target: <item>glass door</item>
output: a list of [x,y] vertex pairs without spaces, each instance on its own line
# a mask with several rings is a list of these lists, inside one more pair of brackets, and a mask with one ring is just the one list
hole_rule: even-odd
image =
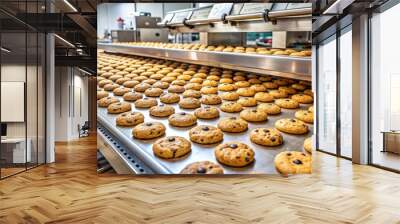
[[326,152],[333,154],[336,154],[337,150],[337,126],[336,119],[337,115],[336,111],[337,91],[337,71],[336,60],[337,62],[336,54],[337,50],[336,41],[336,34],[326,40],[318,46],[317,59],[317,92],[318,90],[317,99],[318,115],[317,134],[317,149]]

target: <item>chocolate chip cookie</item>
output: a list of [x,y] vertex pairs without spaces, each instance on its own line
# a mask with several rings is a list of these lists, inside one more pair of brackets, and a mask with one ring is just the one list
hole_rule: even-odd
[[107,96],[109,97],[105,97],[99,100],[98,101],[98,106],[101,107],[108,107],[110,104],[119,102],[120,100],[114,97],[113,97]]
[[218,95],[214,94],[210,94],[206,95],[203,95],[201,99],[201,103],[203,104],[210,105],[214,105],[219,104],[223,101],[221,99]]
[[98,91],[97,92],[97,100],[99,100],[108,96],[110,94],[106,91],[102,90]]
[[201,92],[196,90],[190,89],[187,90],[182,94],[184,98],[190,97],[195,98],[201,98]]
[[223,132],[218,128],[212,126],[206,125],[202,125],[192,128],[189,132],[189,136],[191,141],[196,143],[203,144],[211,144],[215,143],[220,142],[223,140]]
[[300,120],[305,122],[308,123],[312,124],[314,121],[314,116],[313,112],[311,112],[307,110],[299,110],[295,113],[295,117]]
[[282,144],[283,144],[283,139],[282,135],[279,131],[274,128],[258,128],[253,130],[250,134],[250,140],[255,143],[260,145],[269,146],[278,146]]
[[163,138],[162,138],[158,140],[154,143],[152,147],[153,153],[157,156],[161,158],[168,159],[172,159],[181,157],[191,152],[191,144],[189,141],[182,137],[176,136],[171,136]]
[[187,165],[180,173],[181,174],[222,174],[224,173],[223,168],[219,165],[209,161],[202,161],[198,162],[195,162]]
[[234,101],[238,100],[240,96],[239,95],[238,93],[234,92],[227,92],[220,94],[220,96],[223,100]]
[[299,93],[301,94],[296,94],[291,97],[291,99],[292,99],[298,102],[299,103],[305,104],[309,104],[313,103],[313,97],[305,94]]
[[238,103],[245,107],[250,107],[255,106],[257,105],[257,101],[253,98],[249,97],[244,97],[240,98],[237,102]]
[[181,108],[188,109],[192,109],[199,108],[201,105],[200,100],[197,99],[192,97],[188,97],[190,98],[184,98],[179,101],[179,107]]
[[277,99],[275,100],[275,104],[282,108],[289,109],[295,109],[299,107],[299,103],[296,101],[295,100],[286,98],[287,99]]
[[149,108],[153,106],[156,106],[158,104],[156,99],[152,98],[149,98],[145,97],[145,98],[137,100],[136,102],[135,100],[135,107],[138,108]]
[[304,141],[303,146],[305,151],[311,154],[312,152],[312,137],[308,137],[310,138],[306,138]]
[[158,117],[166,117],[170,116],[170,115],[175,113],[175,111],[174,107],[168,105],[160,104],[157,106],[155,106],[151,107],[149,111],[150,115]]
[[259,102],[272,102],[274,101],[274,97],[268,93],[264,92],[259,92],[255,94],[254,99],[255,99]]
[[168,119],[170,125],[180,127],[187,127],[196,124],[197,120],[196,116],[193,115],[185,112],[180,112],[178,113],[172,114]]
[[266,112],[262,110],[254,109],[246,109],[241,112],[240,113],[240,117],[245,120],[251,122],[257,122],[266,121],[268,118],[268,116]]
[[137,92],[144,92],[148,89],[151,88],[151,85],[147,83],[141,83],[137,85],[134,87],[134,90]]
[[239,142],[228,142],[218,145],[215,149],[215,156],[218,161],[219,162],[226,165],[234,167],[242,167],[247,165],[254,161],[254,151],[247,145],[243,143]]
[[294,151],[285,151],[280,153],[276,156],[274,160],[275,166],[278,172],[284,175],[293,174],[307,174],[311,173],[312,169],[312,160],[311,156],[306,154],[302,152]]
[[168,88],[168,92],[171,93],[183,93],[185,91],[185,87],[178,85],[172,85]]
[[129,111],[131,111],[131,104],[126,102],[118,102],[110,104],[107,108],[108,113],[113,114],[121,113]]
[[134,126],[144,122],[144,115],[139,112],[126,112],[117,116],[116,120],[116,124],[119,126],[125,126],[123,127]]
[[201,88],[200,91],[201,93],[206,94],[217,94],[218,90],[217,88],[209,86],[205,86]]
[[265,112],[269,115],[276,115],[281,113],[281,109],[280,107],[273,103],[262,103],[257,106],[257,109]]
[[218,90],[223,91],[233,91],[237,90],[237,86],[233,84],[223,83],[218,86]]
[[288,97],[288,95],[285,91],[277,90],[270,90],[269,93],[271,95],[276,99],[284,98]]
[[126,101],[130,101],[133,102],[137,100],[142,98],[143,97],[142,93],[136,92],[128,92],[123,95],[123,99]]
[[180,101],[180,96],[176,93],[165,93],[160,96],[160,100],[162,103],[171,104],[176,103]]
[[225,112],[232,113],[234,113],[242,111],[243,108],[241,104],[234,102],[224,102],[220,107],[221,110]]
[[130,91],[132,90],[129,88],[127,88],[122,86],[117,88],[116,87],[113,91],[113,94],[116,96],[121,96]]
[[297,119],[284,118],[277,121],[276,120],[275,126],[278,130],[291,134],[306,134],[308,131],[308,127],[304,122]]
[[146,89],[144,93],[147,97],[159,97],[163,92],[163,90],[161,88],[151,87],[147,89]]
[[146,122],[138,125],[133,128],[132,133],[133,137],[140,139],[151,139],[156,138],[162,136],[165,132],[166,129],[164,125],[160,122]]
[[232,117],[227,117],[229,118],[224,118],[219,121],[218,124],[218,128],[225,132],[237,133],[246,131],[248,128],[248,123],[244,120],[240,118]]
[[194,113],[197,118],[204,119],[213,119],[219,117],[219,111],[216,107],[212,107],[207,105],[201,108],[196,109]]
[[239,88],[236,92],[241,96],[250,97],[255,95],[255,91],[253,89],[246,87],[244,88]]

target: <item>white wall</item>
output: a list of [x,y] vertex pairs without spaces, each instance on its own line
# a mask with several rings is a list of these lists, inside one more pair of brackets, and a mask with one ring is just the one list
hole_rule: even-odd
[[68,67],[56,67],[56,80],[55,87],[56,85],[55,98],[55,131],[55,141],[67,141],[79,138],[78,125],[83,125],[88,119],[88,78],[82,74],[79,70]]
[[136,12],[135,9],[135,3],[104,3],[97,6],[97,34],[98,38],[103,38],[105,30],[109,32],[118,28],[116,20],[120,17],[126,21],[124,22],[128,25],[134,15],[140,12],[150,12],[153,17],[162,17],[168,12],[182,9],[191,8],[192,3],[136,3]]

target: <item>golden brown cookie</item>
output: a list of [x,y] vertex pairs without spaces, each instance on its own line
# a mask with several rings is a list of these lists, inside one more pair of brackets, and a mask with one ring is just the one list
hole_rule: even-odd
[[243,108],[241,104],[234,102],[224,102],[220,107],[221,110],[225,112],[232,113],[234,113],[242,111]]
[[239,88],[236,92],[241,96],[250,97],[255,95],[255,91],[252,89],[248,87],[244,87],[246,88]]
[[152,87],[157,88],[163,89],[167,89],[169,87],[169,83],[167,82],[158,81],[156,82],[153,84],[152,83]]
[[216,107],[212,107],[207,105],[201,108],[196,109],[194,113],[197,118],[204,119],[213,119],[219,117],[219,111]]
[[267,89],[264,85],[260,84],[254,84],[250,86],[250,89],[254,90],[257,94],[259,92],[263,92],[267,91]]
[[115,103],[120,101],[120,100],[114,97],[112,97],[108,96],[110,97],[105,97],[99,100],[98,101],[98,106],[101,107],[108,107],[110,104]]
[[314,116],[313,112],[307,111],[309,110],[298,110],[297,112],[296,110],[295,117],[298,119],[307,123],[308,123],[312,124],[314,121]]
[[164,91],[160,88],[151,87],[147,89],[146,89],[144,93],[147,97],[159,97],[163,92]]
[[155,155],[161,158],[168,159],[172,159],[181,157],[191,152],[191,144],[189,141],[182,137],[176,136],[170,136],[158,140],[153,144],[152,148]]
[[132,133],[133,137],[140,139],[151,139],[156,138],[162,136],[165,132],[165,126],[160,122],[148,122],[140,124],[133,128]]
[[117,116],[116,120],[116,124],[119,126],[124,126],[126,127],[130,126],[134,126],[136,125],[144,122],[144,115],[139,112],[126,112]]
[[306,138],[304,141],[303,146],[305,150],[306,151],[311,154],[312,152],[312,137],[308,137],[310,138]]
[[201,98],[201,92],[196,90],[190,89],[186,90],[183,94],[182,93],[183,97],[187,98],[188,97],[197,98]]
[[277,121],[276,120],[275,126],[277,129],[283,132],[291,134],[306,134],[308,131],[308,126],[303,122],[297,119],[284,118]]
[[103,87],[105,91],[112,91],[120,86],[121,85],[119,85],[115,83],[113,83],[109,84],[104,85],[104,87]]
[[305,104],[309,104],[313,103],[313,97],[305,94],[299,93],[301,94],[296,94],[291,97],[291,98],[299,103]]
[[230,117],[226,118],[222,118],[218,123],[218,128],[225,132],[237,133],[246,131],[248,128],[248,123],[244,120],[240,118],[233,117]]
[[125,82],[124,81],[123,86],[129,88],[133,88],[137,85],[141,83],[140,82],[135,80],[130,80]]
[[214,94],[206,94],[208,95],[203,95],[201,99],[201,103],[204,104],[209,105],[213,105],[220,104],[222,101],[220,97],[218,95]]
[[307,111],[314,112],[314,107],[312,106],[311,106],[307,109],[309,110]]
[[135,102],[135,107],[138,108],[149,108],[153,106],[156,106],[158,104],[157,100],[153,98],[149,98],[145,97],[145,98],[140,99],[136,101]]
[[264,92],[257,92],[254,97],[254,99],[255,99],[259,102],[272,102],[274,101],[274,97],[268,93]]
[[168,92],[171,93],[183,93],[185,91],[185,87],[178,85],[172,85],[168,88]]
[[245,107],[250,107],[255,106],[257,105],[257,101],[253,98],[249,97],[244,97],[240,98],[237,102],[238,103]]
[[191,141],[196,143],[203,144],[211,144],[215,143],[220,142],[223,140],[223,132],[218,128],[208,125],[201,125],[193,128],[189,131],[189,136]]
[[234,167],[242,167],[247,165],[254,161],[254,151],[247,145],[243,143],[239,142],[236,142],[232,141],[234,142],[229,142],[218,145],[215,149],[215,156],[218,161],[219,162],[226,165]]
[[268,116],[266,112],[262,110],[254,109],[246,109],[241,112],[240,113],[240,117],[245,120],[251,122],[259,122],[268,120]]
[[131,104],[126,102],[118,102],[110,104],[107,108],[108,113],[113,114],[121,113],[129,111],[131,111]]
[[278,146],[282,144],[283,144],[283,137],[281,133],[277,130],[274,128],[258,128],[251,131],[250,136],[250,140],[255,143],[260,145],[269,146]]
[[158,117],[166,117],[170,116],[170,115],[175,113],[175,111],[174,107],[168,105],[160,104],[157,106],[155,106],[151,107],[149,111],[150,115]]
[[299,107],[299,103],[296,101],[291,99],[285,98],[287,99],[277,99],[275,100],[275,104],[282,108],[289,109],[295,109]]
[[209,161],[202,161],[198,162],[195,162],[187,165],[180,173],[181,174],[222,174],[224,173],[223,168],[219,165]]
[[218,90],[223,91],[233,91],[237,90],[237,86],[233,84],[223,83],[218,86]]
[[284,175],[293,174],[308,174],[312,172],[312,160],[311,156],[306,154],[302,152],[294,151],[285,151],[280,153],[276,156],[274,160],[275,166],[278,172]]
[[280,107],[273,103],[262,103],[257,106],[257,109],[265,112],[269,115],[276,115],[281,113],[281,109]]
[[134,90],[137,92],[144,92],[148,89],[151,88],[151,85],[147,83],[141,83],[137,85],[134,87]]
[[102,91],[97,91],[97,100],[99,100],[108,96],[110,94],[106,91],[100,90]]
[[180,96],[178,94],[174,93],[165,93],[160,96],[160,100],[162,103],[171,104],[176,103],[180,101]]
[[238,93],[234,92],[227,92],[220,94],[220,96],[223,100],[234,101],[238,100],[240,96],[239,95]]
[[116,96],[121,96],[130,91],[132,90],[129,88],[127,88],[122,86],[117,88],[116,87],[113,91],[113,94]]
[[205,86],[201,88],[200,91],[201,93],[206,94],[217,94],[218,90],[217,88],[209,86]]
[[189,113],[184,112],[180,112],[178,113],[172,114],[168,119],[170,125],[180,127],[186,127],[191,126],[197,123],[197,117]]
[[200,91],[200,90],[202,87],[202,85],[198,83],[189,83],[187,84],[183,87],[187,90],[192,89],[192,90],[196,90]]
[[200,100],[197,99],[192,97],[187,97],[189,98],[184,98],[179,101],[179,107],[181,108],[188,109],[192,109],[199,108],[201,105]]
[[143,97],[142,93],[134,92],[128,92],[123,95],[123,99],[126,101],[131,101],[133,102],[137,100],[142,98]]
[[276,99],[284,98],[288,97],[288,95],[285,91],[277,90],[270,90],[269,93],[271,95]]

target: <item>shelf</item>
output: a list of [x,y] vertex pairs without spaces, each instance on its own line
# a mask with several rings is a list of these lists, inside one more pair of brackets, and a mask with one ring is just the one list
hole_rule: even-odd
[[150,47],[144,47],[119,44],[112,44],[98,43],[98,48],[111,53],[119,53],[140,56],[149,57],[195,64],[205,65],[243,71],[267,75],[270,75],[301,80],[311,81],[311,71],[312,69],[310,57],[301,57],[279,56],[223,52],[195,51],[176,49],[169,49]]

